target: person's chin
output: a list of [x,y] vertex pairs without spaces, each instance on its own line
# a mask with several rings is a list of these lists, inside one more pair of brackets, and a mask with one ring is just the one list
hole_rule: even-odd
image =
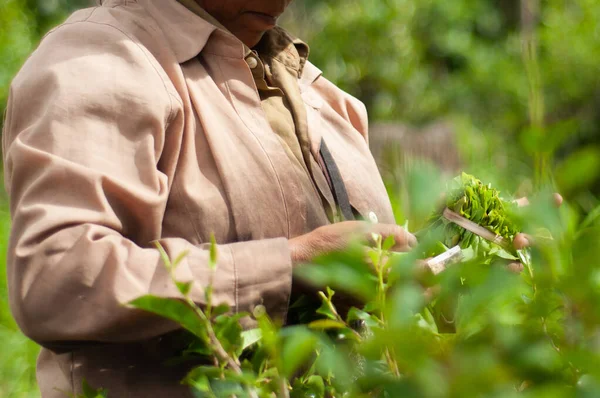
[[272,27],[267,29],[257,29],[254,27],[246,25],[243,30],[236,32],[232,32],[245,44],[249,47],[252,48],[259,43],[266,32],[273,28]]

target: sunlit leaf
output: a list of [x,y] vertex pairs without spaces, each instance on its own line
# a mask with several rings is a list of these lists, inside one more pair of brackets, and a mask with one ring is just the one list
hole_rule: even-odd
[[216,240],[214,234],[211,234],[210,246],[209,255],[210,253],[209,259],[209,263],[210,267],[212,270],[216,269],[218,258],[218,252]]
[[128,305],[141,310],[147,311],[171,320],[177,323],[195,335],[205,340],[207,339],[207,333],[205,324],[198,316],[192,307],[182,301],[175,299],[162,298],[150,295],[146,295],[131,301]]
[[175,282],[176,286],[183,296],[187,296],[192,286],[192,282],[183,283],[181,282]]
[[172,264],[170,259],[164,248],[159,241],[155,241],[154,244],[157,249],[164,264],[167,269],[170,270],[172,269]]
[[189,254],[189,250],[186,250],[181,253],[172,261],[172,266],[174,270]]
[[242,339],[242,349],[244,350],[248,348],[261,340],[262,336],[262,332],[261,329],[250,329],[252,330],[248,330],[241,333]]
[[329,319],[325,319],[321,320],[317,320],[312,322],[307,326],[312,329],[318,330],[339,329],[345,328],[347,326],[343,323],[335,320]]

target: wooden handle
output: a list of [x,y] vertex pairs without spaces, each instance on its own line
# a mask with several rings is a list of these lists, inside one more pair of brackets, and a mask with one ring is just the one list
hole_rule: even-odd
[[470,220],[463,217],[447,208],[445,208],[443,212],[443,216],[448,220],[473,233],[481,237],[506,249],[510,250],[510,243],[506,239],[499,235],[497,235],[486,228],[479,225]]

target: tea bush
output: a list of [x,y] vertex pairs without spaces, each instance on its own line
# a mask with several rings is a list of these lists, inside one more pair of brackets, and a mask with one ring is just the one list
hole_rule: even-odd
[[[252,314],[228,314],[228,307],[214,303],[200,310],[187,296],[189,284],[177,284],[185,300],[175,300],[146,296],[130,304],[179,322],[190,334],[189,348],[181,354],[205,357],[207,365],[194,369],[184,381],[200,396],[292,396],[337,397],[347,396],[458,397],[473,396],[506,397],[592,397],[600,393],[600,306],[599,277],[597,263],[600,253],[600,207],[582,220],[568,205],[558,209],[546,190],[529,199],[532,205],[519,211],[520,225],[535,237],[536,244],[531,250],[531,264],[519,275],[510,272],[502,264],[477,257],[450,267],[438,275],[424,273],[416,260],[431,246],[437,244],[436,237],[423,240],[412,253],[395,254],[388,251],[393,242],[379,240],[376,248],[367,254],[358,246],[324,256],[298,270],[296,275],[321,288],[319,306],[296,304],[291,307],[307,324],[282,327],[278,321],[270,319],[260,305]],[[335,306],[338,293],[353,297],[356,306],[341,313]],[[243,316],[254,316],[260,329],[243,331],[237,321]],[[217,246],[213,244],[212,264],[218,271]],[[164,257],[170,271],[178,265]],[[211,303],[211,289],[207,288],[207,302]]]

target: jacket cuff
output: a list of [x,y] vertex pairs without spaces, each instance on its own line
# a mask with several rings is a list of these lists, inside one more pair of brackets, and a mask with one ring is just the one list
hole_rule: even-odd
[[[235,282],[235,312],[252,312],[257,305],[263,305],[272,319],[284,322],[287,316],[292,285],[292,262],[288,239],[284,238],[271,239],[229,244],[232,256]],[[257,322],[253,319],[246,319],[242,322],[244,327],[254,327]]]

